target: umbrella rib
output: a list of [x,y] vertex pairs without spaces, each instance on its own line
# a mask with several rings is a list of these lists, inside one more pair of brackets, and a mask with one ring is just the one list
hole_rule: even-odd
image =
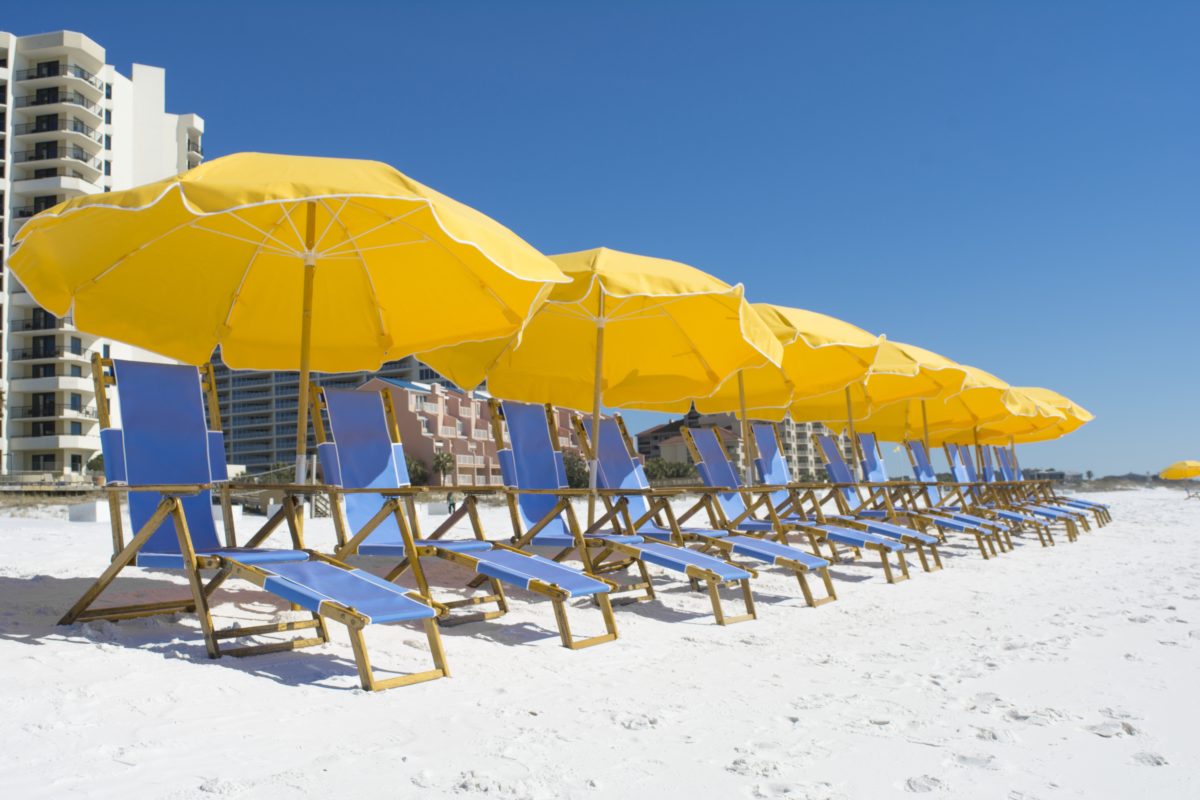
[[[356,241],[394,223],[401,222],[411,215],[428,206],[420,205],[398,216],[386,216],[382,223],[353,235],[349,235],[346,241],[335,244],[328,251],[322,252],[322,256],[336,253],[338,249],[348,245],[357,248]],[[382,214],[378,210],[358,203],[351,203],[347,197],[347,203],[374,214]],[[408,224],[408,228],[424,237],[423,241],[429,241],[428,237],[422,232]]]
[[[200,226],[199,223],[208,217],[201,217],[192,219],[171,228],[126,253],[92,278],[90,282],[95,283],[102,279],[120,266],[132,256],[149,248],[166,238],[179,231],[190,228],[206,233],[214,234],[246,243],[283,256],[294,256],[299,254],[290,250],[282,250],[274,248],[263,248],[264,243],[213,229]],[[266,234],[251,225],[258,232]]]
[[[377,325],[377,336],[381,341],[390,337],[385,325],[381,306],[372,276],[368,264],[355,245],[355,250],[358,255],[358,261],[366,278],[375,310],[375,314]],[[335,218],[335,222],[347,236],[347,241],[353,242],[353,238],[346,226],[340,218]]]
[[[340,214],[344,211],[350,201],[350,197],[344,197],[339,208],[336,212],[331,208],[326,198],[322,198],[317,201],[329,213],[329,219],[321,232],[315,240],[314,247],[318,250],[335,221],[339,221]],[[345,230],[345,225],[340,226]]]
[[[237,238],[235,235],[223,233],[209,228],[205,228],[199,225],[201,221],[211,217],[218,218],[222,216],[230,218],[248,227],[256,233],[273,241],[290,255],[300,255],[298,250],[284,241],[275,237],[271,232],[258,227],[240,215],[244,209],[239,208],[220,215],[206,215],[195,219],[197,229]],[[285,203],[281,202],[276,204],[279,208],[286,207]],[[297,232],[297,241],[304,241]]]
[[[237,287],[234,292],[229,304],[223,323],[224,327],[229,327],[229,324],[249,274],[263,248],[260,242],[260,247],[254,251],[247,263]],[[277,218],[273,229],[277,229],[282,220]],[[287,217],[288,213],[285,208],[282,212],[282,217]],[[270,237],[270,233],[264,231],[264,236]],[[298,254],[288,254],[294,257]]]

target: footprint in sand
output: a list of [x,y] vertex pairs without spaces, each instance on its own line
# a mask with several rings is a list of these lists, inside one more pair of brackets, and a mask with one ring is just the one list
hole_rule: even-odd
[[916,793],[927,793],[937,791],[944,791],[948,788],[946,783],[936,777],[928,775],[922,775],[907,779],[904,786],[906,791]]
[[985,754],[966,754],[960,753],[954,755],[954,762],[961,766],[992,770],[997,769],[994,756]]
[[1163,766],[1169,764],[1166,758],[1156,753],[1144,751],[1134,754],[1133,759],[1134,763],[1149,766]]
[[1139,732],[1129,722],[1113,720],[1088,727],[1086,729],[1098,736],[1105,738],[1113,738],[1127,735],[1134,736]]

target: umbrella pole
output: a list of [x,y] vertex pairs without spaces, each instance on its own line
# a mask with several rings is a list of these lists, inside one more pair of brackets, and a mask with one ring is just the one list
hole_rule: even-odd
[[1015,436],[1010,436],[1010,453],[1014,471],[1020,470],[1015,451]]
[[599,284],[599,293],[594,377],[591,446],[591,460],[589,466],[588,524],[589,530],[594,523],[597,501],[598,487],[599,451],[602,382],[603,376],[603,357],[605,322],[605,295],[603,285]]
[[860,475],[860,461],[857,438],[854,424],[852,406],[850,387],[846,386],[845,391],[847,417],[850,443],[852,454],[852,465],[856,476]]
[[743,370],[738,370],[738,386],[743,457],[744,485],[750,486],[754,484],[752,464],[753,453],[749,422],[747,416]]
[[296,444],[295,483],[302,484],[306,482],[306,473],[309,397],[312,310],[316,264],[315,243],[315,201],[308,201],[306,212],[306,229],[305,240],[302,317],[298,412],[298,424]]
[[[926,406],[926,399],[921,399],[921,407],[923,431],[923,442],[927,455],[930,451],[929,442],[929,436]],[[932,455],[928,457],[932,460]]]

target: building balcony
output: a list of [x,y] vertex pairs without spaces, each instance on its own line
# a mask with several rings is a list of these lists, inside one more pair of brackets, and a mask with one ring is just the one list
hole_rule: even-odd
[[77,84],[87,86],[99,92],[104,92],[104,84],[102,80],[84,68],[74,64],[66,63],[43,63],[34,68],[21,70],[17,70],[14,75],[15,81],[21,82],[28,87],[34,87],[41,83],[54,84],[62,82],[50,79],[59,78],[66,78],[72,84]]
[[28,361],[55,360],[61,358],[71,358],[83,360],[88,360],[88,354],[81,349],[77,350],[64,346],[57,347],[37,347],[11,350],[8,357],[12,361]]
[[48,113],[52,111],[68,112],[72,111],[85,113],[91,116],[96,124],[103,124],[104,112],[100,105],[79,92],[69,91],[60,91],[55,94],[51,94],[40,97],[36,95],[27,95],[14,98],[13,104],[15,108],[37,109],[41,113]]
[[69,316],[61,318],[23,318],[10,320],[10,331],[14,332],[27,331],[60,330],[73,326],[73,318]]
[[103,134],[80,120],[60,115],[56,120],[17,124],[12,127],[13,137],[20,137],[23,143],[52,140],[60,138],[65,134],[71,141],[89,146],[102,147],[104,140]]
[[86,420],[96,420],[98,411],[94,408],[73,408],[67,405],[59,404],[43,404],[30,406],[19,406],[10,408],[10,413],[13,419],[49,419],[56,418]]
[[57,162],[80,171],[80,177],[87,179],[99,178],[103,173],[104,164],[103,160],[86,149],[77,145],[61,143],[59,147],[18,151],[13,152],[12,157],[13,164],[45,164],[49,167]]
[[9,376],[9,389],[11,394],[24,393],[35,393],[59,391],[72,391],[90,396],[94,395],[95,386],[92,380],[87,377],[54,375],[55,376]]
[[11,450],[72,450],[95,451],[100,449],[100,439],[98,433],[92,435],[62,434],[27,436],[23,435],[9,436],[8,445]]

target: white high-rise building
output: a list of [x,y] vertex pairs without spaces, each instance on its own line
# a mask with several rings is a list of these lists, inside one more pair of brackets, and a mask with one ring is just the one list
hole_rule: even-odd
[[126,188],[169,177],[201,163],[204,121],[196,115],[165,114],[165,70],[136,64],[127,78],[106,62],[105,49],[81,33],[68,30],[22,37],[0,31],[0,392],[4,392],[0,408],[0,470],[15,479],[69,478],[83,475],[89,459],[100,450],[90,360],[95,352],[121,357],[156,358],[136,349],[76,331],[70,317],[56,318],[37,305],[5,266],[14,236],[29,217],[71,197]]

